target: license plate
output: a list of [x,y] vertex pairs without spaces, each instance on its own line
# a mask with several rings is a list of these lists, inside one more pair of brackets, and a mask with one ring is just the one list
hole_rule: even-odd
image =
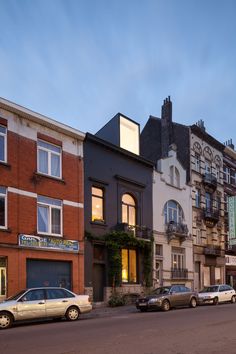
[[139,306],[146,306],[146,303],[139,303]]

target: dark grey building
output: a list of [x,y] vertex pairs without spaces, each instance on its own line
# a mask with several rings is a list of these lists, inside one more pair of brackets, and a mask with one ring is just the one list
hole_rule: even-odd
[[120,257],[117,262],[121,261],[119,290],[122,292],[139,293],[147,280],[144,275],[145,262],[143,250],[139,247],[139,243],[132,242],[132,240],[141,240],[141,244],[145,242],[151,244],[152,216],[152,180],[153,164],[149,161],[140,156],[139,149],[140,128],[139,124],[119,113],[114,117],[95,135],[87,133],[84,148],[84,160],[85,178],[84,182],[85,190],[85,228],[86,232],[85,243],[85,285],[87,292],[91,294],[94,301],[106,301],[111,293],[112,281],[109,268],[110,264],[104,235],[113,233],[113,237],[117,238],[117,242],[120,246],[120,238],[127,234],[132,239],[128,243],[119,249]]

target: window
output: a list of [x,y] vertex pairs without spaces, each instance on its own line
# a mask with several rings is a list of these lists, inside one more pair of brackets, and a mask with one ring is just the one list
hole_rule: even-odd
[[120,117],[120,147],[129,151],[135,154],[139,155],[139,125],[121,116]]
[[177,168],[173,166],[171,166],[170,169],[170,184],[177,187],[180,187],[180,176],[179,172]]
[[220,180],[220,166],[216,165],[216,176],[218,183]]
[[38,218],[38,231],[39,233],[55,235],[61,236],[62,232],[62,203],[60,200],[48,198],[49,197],[38,196],[37,214]]
[[195,153],[195,158],[194,156],[195,162],[195,170],[198,172],[200,172],[200,155],[197,153]]
[[155,264],[155,277],[158,283],[162,282],[161,281],[162,271],[162,262],[158,261],[156,261]]
[[6,228],[7,226],[7,193],[7,189],[5,187],[1,187],[0,185],[0,228]]
[[201,198],[201,194],[200,189],[196,189],[195,196],[195,206],[198,208],[200,208]]
[[92,187],[92,221],[97,222],[104,222],[104,192],[102,188]]
[[7,160],[7,131],[6,127],[0,125],[0,162],[6,162]]
[[211,162],[207,160],[205,162],[205,172],[206,176],[207,174],[211,174],[212,170]]
[[182,222],[184,218],[183,211],[180,205],[176,202],[172,200],[171,200],[166,203],[164,208],[165,222],[166,224],[172,221],[176,223],[182,223]]
[[225,166],[224,167],[224,181],[227,181],[225,182],[230,183],[230,168],[229,168]]
[[39,140],[38,141],[38,172],[54,177],[59,178],[61,178],[62,175],[61,170],[61,147],[56,146],[52,144]]
[[216,202],[216,209],[220,211],[221,207],[221,197],[217,196],[216,199],[215,204]]
[[172,247],[172,268],[175,269],[184,269],[185,267],[185,250],[182,248],[176,247]]
[[122,249],[122,282],[125,283],[136,283],[137,281],[137,269],[136,252],[135,250],[127,249]]
[[122,222],[132,226],[135,226],[136,224],[136,204],[134,199],[131,195],[127,194],[124,194],[122,197]]
[[56,299],[71,298],[75,297],[74,295],[67,291],[63,289],[46,289],[47,299]]
[[205,195],[205,199],[206,209],[208,210],[212,208],[212,197],[210,193],[206,192]]
[[230,178],[230,183],[235,186],[236,184],[236,172],[235,171],[231,169]]
[[162,256],[162,245],[158,244],[155,244],[155,255],[158,256]]
[[38,289],[36,290],[32,290],[26,293],[27,294],[23,297],[23,301],[34,301],[43,300],[45,299],[44,290],[42,289]]

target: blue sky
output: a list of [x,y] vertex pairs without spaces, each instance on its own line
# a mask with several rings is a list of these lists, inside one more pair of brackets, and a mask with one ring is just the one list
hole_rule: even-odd
[[236,146],[236,1],[230,0],[82,0],[0,0],[0,21],[1,25],[0,38],[0,96],[45,115],[70,125],[82,131],[94,133],[119,111],[138,122],[142,128],[150,115],[160,116],[161,106],[164,98],[170,95],[173,103],[173,119],[177,122],[190,125],[203,118],[208,132],[222,142],[232,138]]

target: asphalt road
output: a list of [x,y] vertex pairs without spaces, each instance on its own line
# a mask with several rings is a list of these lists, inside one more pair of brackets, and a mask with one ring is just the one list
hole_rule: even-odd
[[77,322],[42,322],[18,325],[8,330],[0,330],[0,354],[101,354],[134,354],[225,354],[236,354],[236,304],[224,304],[216,306],[202,306],[195,309],[186,308],[182,309],[175,309],[168,312],[159,312],[139,313],[134,307],[124,308],[118,311],[96,314],[96,310],[89,315],[82,316]]

